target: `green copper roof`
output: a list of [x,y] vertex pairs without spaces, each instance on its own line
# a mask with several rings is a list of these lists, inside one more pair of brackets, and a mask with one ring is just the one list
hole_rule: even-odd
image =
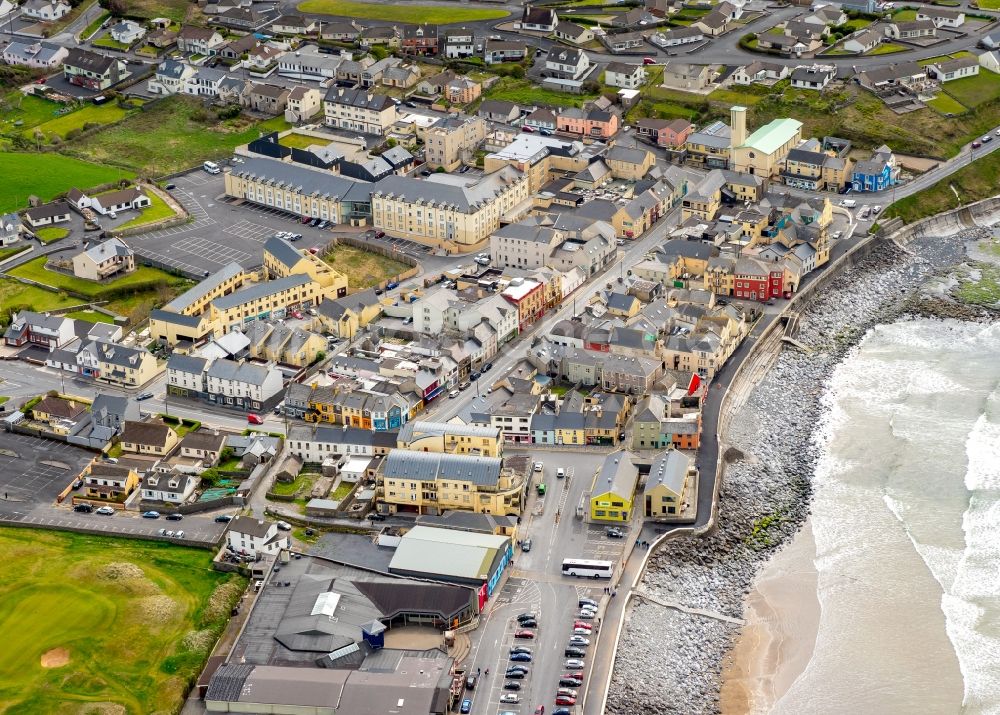
[[789,118],[781,118],[772,121],[757,130],[747,138],[743,145],[744,147],[751,148],[766,154],[771,154],[787,142],[799,132],[803,124],[799,121]]

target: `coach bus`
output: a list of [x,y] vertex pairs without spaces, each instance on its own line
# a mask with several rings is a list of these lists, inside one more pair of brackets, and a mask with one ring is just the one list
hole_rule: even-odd
[[562,575],[567,576],[598,578],[604,578],[611,579],[613,572],[613,562],[600,560],[576,559],[565,559],[562,564]]

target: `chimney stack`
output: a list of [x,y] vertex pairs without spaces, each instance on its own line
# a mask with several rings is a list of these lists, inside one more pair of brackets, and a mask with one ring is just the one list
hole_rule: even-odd
[[745,143],[747,137],[746,124],[746,115],[747,111],[746,107],[738,106],[733,106],[731,109],[731,147],[735,148],[741,146]]

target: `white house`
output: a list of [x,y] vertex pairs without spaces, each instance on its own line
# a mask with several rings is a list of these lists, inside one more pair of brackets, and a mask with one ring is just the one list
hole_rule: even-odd
[[9,213],[4,215],[0,216],[0,247],[8,245],[16,241],[20,238],[22,227],[20,220],[16,213]]
[[836,72],[835,68],[826,66],[813,66],[809,67],[801,66],[793,70],[791,74],[791,86],[800,89],[805,89],[820,90],[824,89],[835,76]]
[[[320,463],[336,455],[353,455],[370,457],[375,454],[374,438],[378,434],[370,430],[347,426],[319,426],[315,428],[304,425],[292,425],[286,443],[289,453],[305,462]],[[395,447],[395,441],[390,446]]]
[[940,63],[928,65],[927,69],[929,76],[941,82],[946,82],[979,74],[980,64],[978,58],[974,57],[962,57]]
[[27,0],[21,7],[22,15],[31,18],[47,22],[51,22],[59,19],[65,16],[71,12],[71,6],[62,0]]
[[996,73],[1000,73],[1000,50],[995,50],[981,54],[978,58],[979,64],[983,68]]
[[68,49],[57,44],[43,41],[28,41],[21,39],[14,39],[3,49],[2,58],[5,63],[11,65],[19,65],[34,68],[50,69],[60,66],[68,53]]
[[588,55],[583,51],[578,49],[553,46],[546,55],[545,64],[545,72],[547,76],[569,79],[578,80],[590,69],[591,65]]
[[165,473],[152,471],[144,477],[141,488],[142,492],[141,497],[145,500],[177,504],[185,503],[193,494],[201,480],[195,476],[178,473]]
[[147,89],[151,94],[170,95],[184,93],[186,82],[196,74],[196,69],[186,63],[167,58],[163,60],[157,68],[155,74],[148,82]]
[[937,28],[947,27],[950,28],[959,28],[965,23],[965,14],[963,10],[926,5],[917,10],[916,21],[927,20],[932,21]]
[[69,205],[66,201],[61,200],[29,209],[23,214],[25,220],[32,228],[36,228],[70,221],[71,217]]
[[523,12],[522,19],[520,23],[520,29],[529,31],[545,33],[552,33],[560,22],[555,11],[551,9],[534,7],[526,5]]
[[259,520],[244,516],[238,516],[230,522],[227,534],[227,545],[238,553],[244,553],[254,558],[258,553],[276,555],[281,549],[289,548],[289,542],[287,536],[279,532],[276,523]]
[[111,27],[110,34],[114,41],[130,46],[146,35],[146,30],[142,25],[130,20],[124,20]]
[[216,359],[206,372],[206,392],[210,401],[228,406],[245,409],[258,410],[276,401],[283,389],[283,380],[282,373],[271,365],[266,366],[224,359]]
[[151,206],[151,200],[140,190],[134,187],[90,197],[90,208],[103,215],[129,210],[137,210]]
[[610,62],[605,71],[605,83],[611,86],[628,89],[638,89],[645,81],[646,77],[643,65],[639,64],[629,64],[617,62]]
[[875,29],[867,29],[856,33],[844,41],[843,45],[843,49],[849,52],[861,54],[872,50],[880,44],[884,36],[882,33]]

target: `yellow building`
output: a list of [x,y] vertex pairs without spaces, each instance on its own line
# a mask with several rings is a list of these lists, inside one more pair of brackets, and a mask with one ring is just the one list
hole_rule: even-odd
[[78,401],[56,396],[46,396],[36,403],[30,410],[32,418],[36,421],[48,424],[51,430],[60,434],[67,434],[72,426],[86,414],[87,405]]
[[503,445],[502,432],[497,428],[448,423],[418,421],[407,422],[399,431],[397,442],[399,448],[419,452],[427,452],[476,455],[490,457],[501,457]]
[[146,348],[135,348],[99,340],[84,344],[76,354],[77,364],[82,374],[104,383],[129,387],[141,386],[153,379],[159,371],[156,359]]
[[631,148],[619,145],[610,149],[604,158],[614,177],[622,180],[637,181],[644,177],[655,164],[655,155],[650,151],[643,148]]
[[88,500],[121,503],[138,487],[140,482],[137,471],[132,468],[108,463],[98,462],[92,464],[83,476],[85,494]]
[[417,452],[396,448],[386,457],[377,476],[377,498],[386,504],[392,513],[438,514],[446,510],[460,510],[482,513],[519,516],[523,508],[524,478],[503,470],[501,458],[430,452]]
[[474,162],[476,150],[486,137],[486,124],[482,117],[448,117],[421,131],[418,127],[418,134],[422,134],[426,152],[427,168],[434,169],[441,167],[450,173],[459,168],[463,162],[470,164]]
[[338,337],[349,339],[353,338],[361,328],[366,326],[382,314],[383,307],[378,296],[372,288],[340,298],[324,300],[317,308],[317,321],[322,329]]
[[475,246],[487,240],[500,226],[501,219],[514,222],[530,209],[528,178],[510,166],[484,176],[468,178],[464,175],[434,174],[424,179],[391,175],[372,186],[371,203],[373,225],[391,235],[435,246],[455,245],[459,248]]
[[227,296],[217,299],[210,307],[210,319],[220,333],[228,332],[235,327],[241,327],[256,320],[264,320],[274,317],[283,317],[286,310],[311,307],[326,297],[326,291],[306,274],[300,274],[249,285]]
[[746,126],[746,107],[734,106],[731,110],[731,139],[730,168],[738,172],[747,173],[764,178],[777,178],[780,174],[785,160],[789,152],[801,142],[802,134],[802,122],[789,118],[775,119],[748,136]]
[[323,291],[325,296],[332,298],[347,296],[348,277],[337,271],[318,256],[306,250],[299,251],[287,241],[276,236],[269,239],[264,245],[263,262],[266,278],[271,279],[284,278],[294,275],[306,275],[316,282]]
[[721,208],[722,196],[722,190],[726,185],[726,178],[723,170],[713,170],[706,176],[698,186],[683,197],[682,202],[682,222],[692,217],[707,221],[713,220]]
[[597,149],[559,138],[531,133],[523,133],[515,136],[513,140],[501,150],[487,155],[484,160],[484,168],[487,173],[495,172],[505,167],[513,167],[527,176],[530,192],[534,194],[558,175],[581,172],[587,169],[589,165],[600,157]]
[[208,309],[211,302],[217,298],[227,295],[243,286],[247,280],[247,275],[239,263],[233,262],[203,280],[157,310],[151,312],[149,321],[151,337],[172,346],[183,341],[195,343],[206,337],[213,337],[217,335],[217,326],[211,321]]
[[679,517],[685,509],[685,497],[689,495],[691,487],[697,479],[697,471],[691,458],[680,451],[669,449],[653,462],[645,484],[643,496],[644,502],[643,515],[649,519],[662,519],[667,520]]
[[631,518],[635,492],[638,482],[638,470],[632,461],[634,455],[624,450],[619,450],[608,455],[595,475],[590,492],[590,509],[589,520],[593,522],[628,524]]
[[171,452],[178,442],[178,437],[176,433],[170,426],[158,421],[150,422],[126,421],[121,438],[122,449],[126,452],[159,456],[166,456]]
[[300,367],[305,367],[315,362],[328,348],[327,340],[323,336],[295,327],[291,327],[280,322],[256,321],[245,329],[245,334],[250,341],[248,348],[250,358]]

